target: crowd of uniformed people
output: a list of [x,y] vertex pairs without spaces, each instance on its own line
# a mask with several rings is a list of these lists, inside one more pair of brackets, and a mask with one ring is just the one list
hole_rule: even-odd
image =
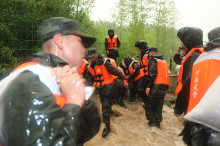
[[126,106],[123,100],[125,96],[127,97],[130,102],[134,102],[139,97],[141,97],[145,111],[146,117],[149,126],[155,126],[159,128],[162,121],[162,111],[164,98],[167,90],[169,86],[169,74],[168,65],[161,54],[158,54],[158,49],[154,47],[149,48],[147,42],[144,40],[139,40],[134,43],[134,48],[135,46],[140,53],[139,55],[138,53],[139,61],[135,60],[132,56],[125,56],[119,65],[116,64],[116,59],[118,56],[118,50],[120,42],[116,34],[114,36],[114,32],[111,28],[108,32],[105,43],[107,57],[99,53],[96,48],[89,49],[86,58],[83,63],[79,71],[87,79],[87,83],[93,86],[98,90],[99,96],[101,100],[102,106],[103,123],[105,124],[105,128],[103,130],[102,136],[105,137],[109,134],[110,130],[110,116],[112,113],[112,106],[114,103],[126,108]]
[[[123,101],[125,94],[130,102],[135,101],[137,97],[141,97],[145,111],[147,121],[149,126],[155,126],[159,128],[162,121],[162,111],[164,98],[169,85],[169,74],[168,65],[161,54],[158,54],[158,48],[154,47],[149,48],[147,42],[144,40],[139,40],[134,43],[134,45],[140,53],[138,55],[139,61],[135,60],[132,56],[125,56],[119,65],[116,64],[116,60],[118,56],[118,50],[120,42],[112,29],[108,30],[109,34],[106,38],[105,44],[107,57],[98,53],[96,47],[88,50],[87,58],[91,62],[87,64],[87,68],[91,75],[88,81],[93,82],[93,86],[99,89],[99,95],[101,99],[102,107],[103,121],[105,125],[102,136],[106,137],[110,131],[110,123],[111,107],[113,103],[118,104],[125,108],[127,108]],[[216,125],[216,121],[211,122],[207,122],[210,117],[206,117],[206,113],[201,113],[201,107],[197,107],[199,110],[188,115],[203,97],[209,88],[216,81],[220,73],[219,66],[220,27],[216,28],[208,33],[209,41],[207,45],[203,47],[203,32],[200,28],[192,27],[184,27],[177,31],[177,35],[181,42],[181,44],[177,52],[173,58],[176,64],[181,65],[178,76],[178,85],[175,92],[177,96],[174,108],[174,115],[179,116],[182,114],[186,115],[184,123],[185,127],[181,133],[184,141],[187,145],[217,145],[220,143],[218,139],[220,136],[220,127]],[[208,101],[206,105],[208,109],[211,105]],[[216,115],[210,118],[213,118],[218,115],[216,110]],[[198,120],[197,116],[202,118]]]
[[[146,40],[137,40],[134,45],[140,53],[138,55],[139,61],[130,56],[124,56],[123,60],[117,65],[116,62],[119,52],[120,42],[118,36],[114,34],[114,30],[110,29],[105,39],[106,56],[99,53],[96,48],[89,49],[87,53],[85,48],[91,47],[95,43],[96,38],[83,35],[80,29],[80,25],[74,20],[61,17],[53,17],[43,21],[39,27],[38,30],[42,51],[32,55],[28,58],[27,62],[20,65],[8,76],[0,82],[0,145],[7,145],[11,146],[20,145],[82,145],[96,135],[99,131],[101,120],[97,107],[91,99],[84,98],[92,92],[85,93],[86,87],[84,77],[86,80],[87,84],[96,88],[100,98],[102,106],[102,120],[105,125],[102,134],[104,138],[111,132],[110,117],[113,112],[112,105],[117,104],[125,108],[124,97],[127,97],[129,102],[135,102],[139,96],[143,103],[146,118],[149,126],[154,126],[160,128],[160,124],[163,120],[162,113],[164,98],[169,85],[169,74],[168,65],[161,54],[157,53],[161,50],[155,47],[148,47]],[[177,116],[184,114],[184,128],[181,134],[185,143],[190,146],[220,145],[220,103],[220,94],[219,90],[220,80],[220,27],[215,28],[208,33],[209,42],[203,47],[203,31],[195,27],[184,27],[177,31],[177,35],[182,43],[174,57],[174,61],[181,66],[178,77],[178,85],[175,92],[177,96],[174,109],[174,115]],[[182,54],[179,53],[183,50]]]

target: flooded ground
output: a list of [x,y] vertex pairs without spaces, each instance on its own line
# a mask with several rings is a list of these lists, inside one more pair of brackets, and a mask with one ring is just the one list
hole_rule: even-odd
[[[164,104],[163,113],[163,121],[161,124],[161,129],[154,127],[149,127],[146,120],[143,106],[142,102],[130,103],[126,102],[127,110],[117,105],[113,105],[113,110],[116,115],[111,117],[111,132],[106,139],[101,137],[104,124],[102,123],[99,133],[92,139],[85,144],[85,146],[185,146],[182,140],[178,135],[183,128],[183,117],[175,117],[171,108]],[[95,99],[100,110],[101,110],[101,105],[97,96]]]

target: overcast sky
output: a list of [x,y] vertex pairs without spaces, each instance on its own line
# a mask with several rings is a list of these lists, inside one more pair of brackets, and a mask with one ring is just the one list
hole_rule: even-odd
[[[179,21],[182,25],[177,28],[178,29],[184,26],[189,26],[198,27],[202,29],[204,33],[204,41],[207,41],[207,33],[212,29],[216,27],[220,27],[220,0],[174,0],[177,9],[180,13],[181,20]],[[118,0],[95,0],[95,6],[92,11],[91,18],[94,20],[111,20],[111,14],[113,10],[113,8]]]

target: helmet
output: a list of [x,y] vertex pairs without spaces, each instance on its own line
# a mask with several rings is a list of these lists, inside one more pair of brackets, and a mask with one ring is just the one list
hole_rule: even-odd
[[133,59],[131,56],[127,56],[125,57],[124,58],[124,63],[127,65],[125,66],[129,66],[131,63]]
[[148,52],[158,52],[158,49],[156,47],[152,47],[148,49]]
[[144,50],[148,49],[148,45],[146,41],[142,40],[140,40],[135,43],[135,47],[142,49],[140,50]]
[[179,31],[178,29],[177,35],[180,40],[184,43],[198,44],[202,44],[203,40],[203,32],[200,28],[192,27],[185,27],[181,28]]
[[212,41],[220,38],[220,27],[217,27],[213,29],[208,33],[208,37],[209,41]]
[[110,29],[109,28],[108,33],[113,32],[114,34],[114,30],[113,29]]

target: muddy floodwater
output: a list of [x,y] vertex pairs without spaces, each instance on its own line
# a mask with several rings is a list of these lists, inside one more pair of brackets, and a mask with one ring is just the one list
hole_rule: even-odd
[[[175,117],[173,114],[173,109],[164,104],[163,111],[163,120],[161,124],[161,129],[154,127],[149,127],[146,120],[143,106],[143,103],[139,101],[134,103],[125,102],[127,109],[125,109],[117,105],[113,105],[112,109],[116,115],[111,116],[111,132],[106,139],[101,137],[104,124],[101,124],[100,130],[96,136],[85,144],[85,146],[186,146],[182,140],[178,135],[183,128],[183,117]],[[95,101],[96,101],[99,108],[101,111],[101,105],[98,97],[94,97]]]

